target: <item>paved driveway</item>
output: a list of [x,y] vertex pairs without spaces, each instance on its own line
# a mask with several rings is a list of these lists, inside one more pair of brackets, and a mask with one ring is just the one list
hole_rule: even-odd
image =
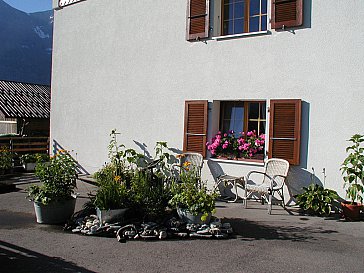
[[[267,215],[265,207],[252,201],[248,209],[244,209],[241,203],[232,204],[218,203],[216,216],[221,217],[232,224],[235,234],[234,238],[226,240],[202,240],[194,239],[154,241],[131,241],[120,243],[114,238],[91,237],[63,232],[62,227],[36,224],[32,203],[26,200],[24,189],[34,181],[31,175],[17,181],[17,191],[0,194],[0,272],[7,272],[364,272],[364,222],[346,222],[336,217],[329,219],[301,216],[293,209],[285,210],[275,205],[271,216]],[[76,203],[79,209],[87,199],[87,193],[93,190],[95,186],[79,181],[78,186],[80,197]]]

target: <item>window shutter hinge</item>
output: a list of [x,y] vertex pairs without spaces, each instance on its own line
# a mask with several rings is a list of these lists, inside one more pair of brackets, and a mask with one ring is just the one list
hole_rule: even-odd
[[270,107],[268,105],[267,110],[268,114],[270,111]]

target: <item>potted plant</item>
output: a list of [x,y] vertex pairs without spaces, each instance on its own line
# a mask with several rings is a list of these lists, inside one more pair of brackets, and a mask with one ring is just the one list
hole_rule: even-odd
[[343,211],[344,217],[348,220],[360,220],[360,210],[362,209],[362,205],[364,189],[363,185],[364,175],[364,147],[361,145],[364,140],[364,136],[359,134],[354,134],[349,141],[353,143],[345,149],[348,154],[341,166],[341,169],[344,181],[344,186],[346,189],[346,194],[350,201],[346,201],[341,203]]
[[39,179],[42,184],[30,186],[27,190],[29,199],[33,201],[37,220],[38,223],[51,224],[57,224],[66,222],[73,213],[75,208],[76,198],[74,195],[74,190],[76,187],[76,167],[77,165],[75,160],[71,157],[67,151],[61,150],[55,156],[51,157],[49,163],[38,163],[35,169],[35,174]]
[[12,166],[12,155],[8,148],[5,146],[0,146],[0,174],[5,174]]
[[338,196],[336,191],[324,188],[324,187],[317,184],[311,183],[307,188],[303,187],[304,192],[301,194],[295,195],[296,200],[296,204],[299,205],[301,209],[311,215],[323,216],[327,216],[331,213],[334,202],[337,200]]
[[101,223],[118,221],[122,221],[126,212],[131,206],[130,193],[125,184],[125,180],[123,181],[121,176],[116,174],[117,167],[111,163],[102,168],[94,174],[94,177],[98,186],[97,193],[93,196],[91,196],[91,200],[93,204],[96,208],[97,215]]
[[38,153],[34,154],[25,154],[20,156],[20,160],[22,164],[25,171],[34,171],[37,163],[41,163],[48,162],[49,160],[49,155],[47,154],[43,154]]
[[176,208],[180,218],[185,222],[198,224],[207,223],[210,221],[211,216],[215,211],[215,201],[217,194],[208,192],[205,185],[201,185],[201,182],[199,182],[199,178],[196,171],[192,167],[190,170],[190,166],[189,162],[185,162],[184,167],[184,171],[181,172],[180,177],[180,181],[173,183],[172,188],[172,192],[173,196],[169,202],[170,207]]

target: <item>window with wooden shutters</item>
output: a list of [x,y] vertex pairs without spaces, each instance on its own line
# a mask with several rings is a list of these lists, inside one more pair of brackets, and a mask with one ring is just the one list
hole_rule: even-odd
[[271,28],[274,29],[286,27],[290,27],[301,26],[303,22],[303,0],[272,0],[272,9]]
[[282,158],[287,160],[291,165],[299,165],[300,153],[300,141],[301,119],[301,100],[296,99],[292,100],[271,100],[270,105],[269,152],[268,151],[269,158]]
[[207,38],[209,34],[209,0],[188,0],[187,15],[187,40],[196,40],[200,39]]
[[204,100],[200,101],[185,101],[185,110],[184,133],[184,139],[183,152],[197,152],[201,154],[205,157],[206,155],[207,130],[208,110],[208,100]]

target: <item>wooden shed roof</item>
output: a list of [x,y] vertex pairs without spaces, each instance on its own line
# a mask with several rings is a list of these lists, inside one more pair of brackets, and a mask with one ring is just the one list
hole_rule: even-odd
[[50,118],[50,86],[46,85],[41,85],[7,81],[0,81],[0,109],[6,117],[11,118]]

